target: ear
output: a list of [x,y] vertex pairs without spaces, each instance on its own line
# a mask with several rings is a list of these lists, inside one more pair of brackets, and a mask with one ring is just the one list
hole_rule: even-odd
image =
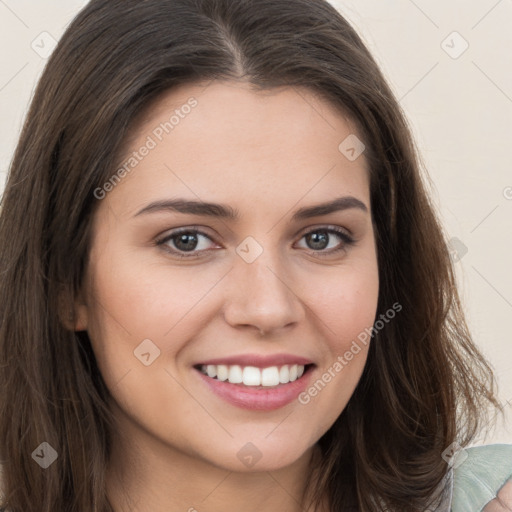
[[82,293],[80,291],[75,298],[70,298],[69,292],[62,290],[59,296],[59,319],[66,329],[73,331],[83,331],[87,330],[88,320],[88,309]]

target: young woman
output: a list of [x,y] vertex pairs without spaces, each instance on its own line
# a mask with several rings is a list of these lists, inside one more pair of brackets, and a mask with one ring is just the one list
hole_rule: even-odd
[[399,105],[360,38],[334,8],[322,0],[92,0],[71,24],[52,56],[37,89],[7,180],[0,218],[1,291],[0,342],[0,453],[3,469],[3,506],[12,512],[333,511],[511,510],[506,481],[512,476],[512,448],[508,445],[466,448],[488,422],[485,412],[498,406],[491,369],[471,340],[459,301],[446,240],[423,184],[414,144]]

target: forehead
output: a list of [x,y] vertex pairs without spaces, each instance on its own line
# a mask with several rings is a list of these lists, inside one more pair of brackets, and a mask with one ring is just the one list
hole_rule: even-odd
[[247,83],[214,81],[182,85],[161,95],[134,122],[120,159],[120,166],[133,163],[122,184],[109,195],[110,200],[122,200],[121,193],[125,195],[125,204],[137,197],[134,209],[155,196],[193,195],[197,198],[227,200],[266,196],[269,201],[294,201],[291,205],[307,195],[312,201],[347,192],[368,198],[368,171],[364,153],[356,159],[348,158],[344,141],[361,138],[354,123],[338,108],[308,89],[287,86],[257,92]]

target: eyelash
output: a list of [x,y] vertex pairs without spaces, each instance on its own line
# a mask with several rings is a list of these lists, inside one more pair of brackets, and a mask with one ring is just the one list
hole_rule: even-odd
[[[337,235],[342,241],[339,248],[327,250],[308,250],[309,254],[314,254],[315,256],[326,257],[336,254],[350,246],[355,245],[355,240],[345,232],[339,228],[331,226],[326,226],[313,229],[304,233],[299,240],[301,240],[309,234],[320,232]],[[164,244],[176,238],[180,235],[187,234],[200,235],[205,237],[212,241],[211,237],[197,228],[193,227],[177,229],[169,235],[155,241],[155,246],[163,246],[164,250],[182,259],[191,258],[199,259],[201,251],[192,251],[188,254],[175,249],[172,249]]]

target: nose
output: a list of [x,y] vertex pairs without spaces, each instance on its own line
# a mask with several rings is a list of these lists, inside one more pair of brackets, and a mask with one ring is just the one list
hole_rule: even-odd
[[235,266],[228,276],[229,280],[225,293],[224,313],[225,321],[233,327],[239,329],[252,329],[256,332],[269,334],[278,332],[284,329],[289,329],[298,324],[305,316],[304,305],[294,289],[292,279],[279,260],[278,256],[266,250],[255,261],[248,263],[241,258],[236,259]]

